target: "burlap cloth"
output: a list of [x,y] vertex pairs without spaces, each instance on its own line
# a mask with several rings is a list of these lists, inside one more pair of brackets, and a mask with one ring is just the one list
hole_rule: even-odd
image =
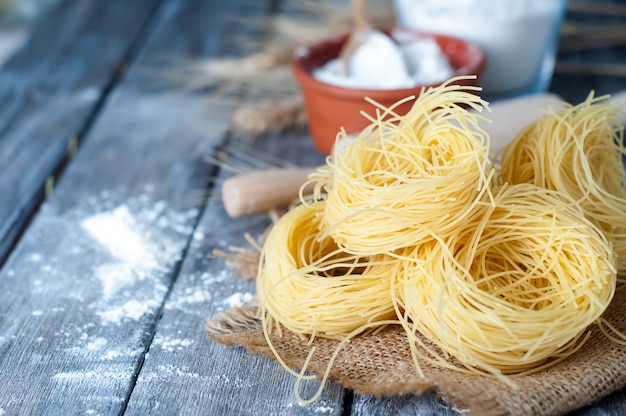
[[[494,378],[465,374],[420,362],[425,378],[420,377],[415,370],[405,333],[400,326],[389,326],[377,334],[357,337],[341,349],[330,373],[331,379],[356,392],[376,396],[389,396],[407,394],[417,395],[433,390],[445,397],[449,403],[460,409],[469,409],[467,414],[488,416],[521,415],[561,415],[590,403],[626,386],[626,347],[608,339],[596,325],[592,325],[590,337],[581,349],[567,359],[543,371],[514,379],[516,386],[512,387]],[[257,314],[257,307],[251,304],[240,308],[234,308],[217,318],[206,322],[210,337],[217,342],[230,346],[243,346],[250,352],[273,356],[266,342]],[[280,355],[290,367],[300,369],[311,348],[293,333],[284,330],[282,338],[275,333],[271,335],[272,343]],[[308,367],[311,372],[322,375],[339,341],[318,338],[313,342],[316,352]],[[626,292],[622,287],[603,316],[622,333],[626,332],[626,319],[623,313],[626,306]]]

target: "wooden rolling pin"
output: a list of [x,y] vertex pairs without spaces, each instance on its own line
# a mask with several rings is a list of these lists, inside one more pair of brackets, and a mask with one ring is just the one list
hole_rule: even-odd
[[286,206],[297,198],[301,187],[307,179],[310,173],[314,172],[317,168],[299,168],[295,169],[272,169],[248,172],[228,178],[222,185],[222,196],[225,209],[229,216],[233,218],[257,214],[281,207]]
[[[222,188],[222,195],[225,209],[229,216],[234,218],[267,212],[273,209],[286,206],[298,197],[299,189],[309,176],[317,168],[302,168],[300,169],[278,169],[255,171],[235,176],[224,181]],[[490,155],[495,155],[514,139],[521,129],[540,118],[544,114],[538,110],[545,110],[549,108],[556,110],[563,108],[563,102],[558,96],[551,94],[539,94],[493,103],[490,107],[492,112],[484,114],[493,121],[481,125],[490,136]],[[626,102],[626,90],[612,95],[610,100],[614,102]],[[622,122],[626,124],[626,117],[621,113]]]

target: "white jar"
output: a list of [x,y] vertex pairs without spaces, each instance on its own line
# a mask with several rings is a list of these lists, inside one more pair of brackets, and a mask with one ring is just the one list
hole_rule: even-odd
[[396,16],[399,25],[428,32],[445,34],[473,41],[485,50],[487,57],[487,65],[480,81],[485,97],[494,99],[545,91],[549,86],[553,71],[560,27],[567,7],[567,0],[394,0]]

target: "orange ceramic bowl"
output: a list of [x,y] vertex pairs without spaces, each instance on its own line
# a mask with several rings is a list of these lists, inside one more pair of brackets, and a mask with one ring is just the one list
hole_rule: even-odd
[[[313,70],[324,65],[329,61],[338,57],[343,45],[348,40],[348,35],[327,39],[307,47],[299,48],[292,61],[292,70],[301,87],[308,117],[310,134],[317,149],[324,154],[330,154],[339,131],[343,127],[348,134],[357,134],[371,123],[361,114],[361,110],[374,116],[376,107],[365,101],[365,96],[387,107],[409,96],[418,96],[423,87],[435,86],[441,84],[419,85],[411,88],[382,90],[347,88],[326,83],[318,80],[311,75]],[[479,77],[485,68],[486,58],[484,51],[477,45],[468,41],[444,35],[419,33],[408,29],[392,29],[404,32],[402,38],[405,39],[409,34],[421,37],[431,37],[436,41],[454,69],[454,76],[473,75]],[[407,114],[413,104],[412,100],[396,108],[396,112],[401,115]],[[463,85],[476,85],[478,80],[470,79],[457,82]]]

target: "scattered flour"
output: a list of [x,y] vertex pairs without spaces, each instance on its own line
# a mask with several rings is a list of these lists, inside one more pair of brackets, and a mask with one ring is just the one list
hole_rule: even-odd
[[121,352],[116,350],[108,350],[101,358],[104,360],[111,360],[119,357],[125,355]]
[[192,288],[187,288],[185,291],[185,295],[178,298],[176,301],[183,304],[200,303],[206,302],[206,301],[211,299],[210,293]]
[[213,285],[217,283],[223,282],[227,280],[231,277],[231,273],[228,269],[223,269],[218,275],[214,275],[207,272],[203,272],[200,277],[205,285]]
[[137,226],[135,221],[127,206],[121,206],[112,211],[101,213],[86,219],[82,222],[82,226],[89,232],[91,236],[103,245],[108,248],[112,255],[123,261],[133,263],[147,263],[152,265],[156,262],[146,248],[146,244],[142,237],[137,231]]
[[[198,212],[196,208],[182,211],[172,209],[164,202],[156,202],[148,196],[128,199],[124,204],[118,204],[118,196],[104,192],[86,200],[87,206],[66,212],[61,219],[67,227],[71,226],[70,232],[75,233],[70,250],[80,264],[85,264],[84,257],[92,265],[91,273],[85,275],[82,269],[76,279],[76,284],[70,292],[62,293],[65,298],[79,299],[84,305],[84,311],[93,313],[94,317],[82,326],[63,326],[55,332],[55,338],[62,341],[67,355],[81,357],[78,362],[97,360],[103,367],[56,373],[52,379],[64,382],[93,382],[93,379],[114,382],[132,377],[132,369],[127,368],[128,357],[137,357],[144,353],[143,348],[133,349],[118,335],[115,325],[132,324],[133,320],[147,319],[157,313],[171,284],[169,276],[180,259],[192,233]],[[175,351],[193,345],[193,339],[165,339],[160,346],[169,351]],[[42,263],[49,262],[55,267],[54,259],[33,253],[29,259],[39,267]],[[188,292],[182,302],[200,302],[204,298],[202,294]],[[33,316],[65,311],[63,306],[44,311],[32,311]],[[50,280],[37,279],[34,284],[46,288]]]
[[169,301],[165,304],[166,309],[172,309],[185,310],[187,306],[205,303],[205,302],[209,301],[212,297],[208,290],[204,290],[193,288],[186,288],[183,294],[181,295],[172,296]]
[[69,381],[74,382],[82,382],[85,380],[120,380],[127,381],[131,378],[132,374],[127,371],[123,372],[101,371],[85,371],[81,372],[80,371],[76,372],[66,372],[58,373],[51,378],[58,380]]
[[224,302],[228,307],[240,307],[250,301],[253,297],[253,293],[244,293],[238,292],[225,299]]
[[[181,257],[187,238],[192,232],[193,219],[198,215],[197,209],[191,209],[183,212],[170,210],[164,201],[153,202],[146,194],[137,201],[129,201],[125,204],[111,207],[103,212],[109,195],[103,192],[100,199],[95,197],[89,202],[101,211],[80,220],[81,229],[105,251],[99,256],[110,261],[98,262],[92,274],[101,284],[103,296],[96,309],[103,325],[120,323],[122,319],[138,319],[160,305],[163,295],[168,291],[168,286],[162,282],[163,277]],[[152,280],[143,290],[131,290],[137,283],[148,279]]]
[[160,346],[164,351],[171,352],[178,351],[193,344],[195,341],[188,339],[173,339],[169,337],[163,339],[159,338],[155,339],[154,344]]
[[136,280],[140,280],[146,277],[146,272],[155,268],[159,265],[155,256],[159,251],[154,242],[146,240],[137,222],[130,212],[127,206],[121,206],[111,211],[105,212],[89,217],[82,221],[82,226],[89,234],[95,240],[105,247],[118,262],[101,266],[96,271],[96,275],[102,283],[105,298],[109,298],[123,287],[134,284]]
[[[195,209],[182,212],[169,209],[165,203],[131,200],[122,205],[116,204],[113,197],[104,193],[90,201],[91,207],[64,213],[63,220],[79,238],[80,246],[72,242],[71,251],[77,258],[88,256],[93,268],[88,276],[81,273],[71,294],[74,298],[89,301],[95,287],[96,296],[88,305],[84,304],[84,311],[95,315],[87,324],[79,327],[68,325],[60,327],[55,333],[55,338],[62,341],[67,354],[85,357],[98,363],[98,368],[69,368],[74,371],[60,372],[52,376],[52,380],[63,383],[81,383],[129,381],[133,374],[126,364],[118,366],[117,359],[122,364],[128,362],[127,357],[138,357],[144,350],[131,350],[124,340],[120,340],[115,325],[148,318],[157,312],[163,301],[171,283],[168,277],[181,256],[191,234],[198,213]],[[155,337],[154,344],[166,351],[174,352],[194,346],[195,338]],[[176,301],[178,305],[196,305],[211,299],[211,291],[190,289],[183,291]],[[203,288],[228,278],[227,271],[215,274],[200,272],[194,276]],[[196,373],[185,369],[168,367],[170,374],[176,377],[205,378]],[[230,305],[241,305],[253,297],[251,293],[237,293],[225,302]],[[32,310],[33,317],[66,310],[60,306],[46,311]],[[32,262],[46,262],[54,260],[42,255],[32,254],[30,258]],[[47,286],[48,280],[38,280],[35,284]],[[197,233],[193,238],[200,240],[205,236]]]
[[[189,314],[194,314],[203,316],[207,313],[204,305],[213,298],[213,290],[217,284],[226,281],[232,277],[232,272],[226,268],[217,273],[202,271],[195,271],[187,278],[194,283],[190,287],[186,287],[182,292],[174,292],[164,307],[169,310],[179,310]],[[200,255],[204,258],[205,254]]]
[[119,324],[123,318],[137,320],[154,308],[158,306],[158,302],[154,301],[146,301],[142,302],[135,300],[130,300],[120,306],[98,313],[104,325],[111,324]]
[[[311,407],[312,413],[317,414],[322,414],[333,413],[336,411],[336,407],[329,405],[329,402],[322,400],[313,407],[312,408],[312,404],[306,404],[299,402],[296,403],[298,407],[307,407],[307,408]],[[287,407],[291,408],[295,404],[289,403]]]
[[107,344],[107,340],[105,338],[99,337],[92,341],[87,344],[86,349],[90,351],[96,351],[101,349]]
[[199,379],[202,378],[199,373],[185,371],[181,368],[177,366],[171,365],[160,365],[157,367],[159,375],[173,376],[173,375],[186,377],[187,378]]
[[159,365],[152,371],[143,371],[139,377],[145,380],[158,380],[160,383],[169,378],[178,378],[200,380],[213,387],[229,385],[242,389],[251,388],[253,384],[245,382],[238,378],[232,379],[226,375],[222,374],[203,375],[196,372],[190,371],[188,366],[170,365]]
[[96,269],[95,274],[102,284],[103,288],[103,295],[105,299],[109,299],[124,287],[134,284],[138,280],[142,280],[146,276],[141,273],[138,273],[136,268],[131,265],[123,263],[103,264]]

